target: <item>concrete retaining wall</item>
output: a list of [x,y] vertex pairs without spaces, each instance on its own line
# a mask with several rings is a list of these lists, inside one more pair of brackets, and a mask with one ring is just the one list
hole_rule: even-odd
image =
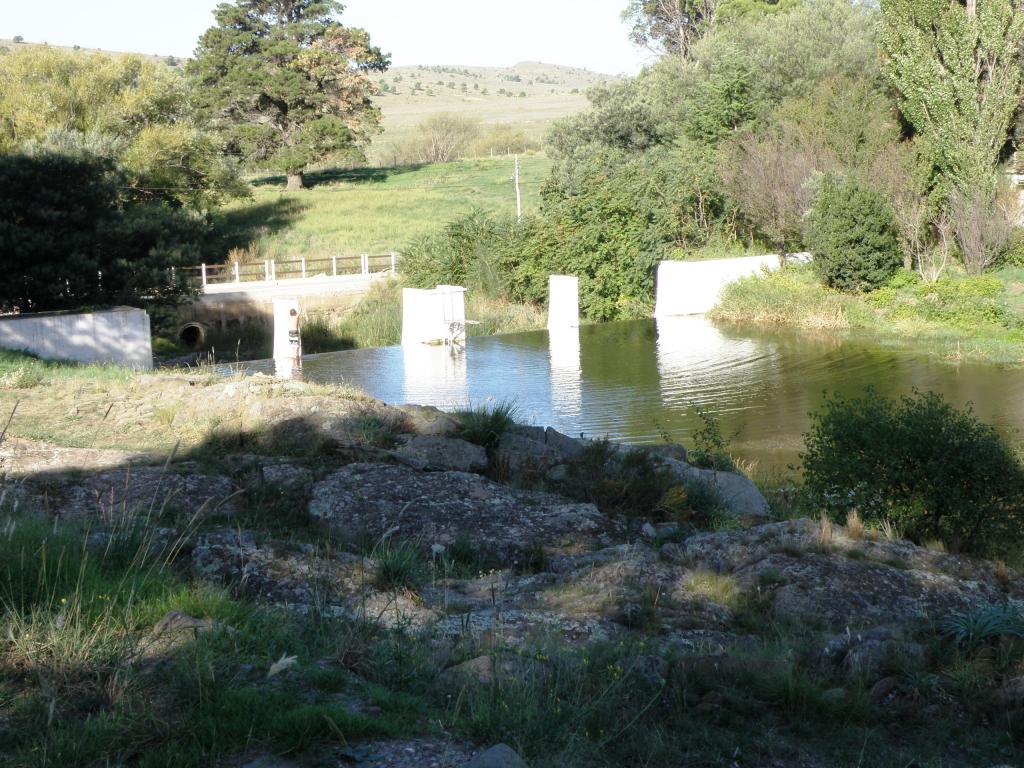
[[152,352],[149,316],[144,310],[126,307],[120,308],[90,313],[41,313],[7,316],[0,316],[0,348],[29,352],[45,359],[87,363],[111,363],[137,369],[152,369]]
[[[776,255],[761,256],[688,262],[674,261],[663,262],[659,265],[657,277],[655,317],[663,317],[681,315],[702,314],[711,310],[718,302],[725,286],[747,276],[759,274],[765,270],[772,271],[780,267],[780,258]],[[787,257],[787,261],[806,262],[810,260],[810,254],[795,254]]]

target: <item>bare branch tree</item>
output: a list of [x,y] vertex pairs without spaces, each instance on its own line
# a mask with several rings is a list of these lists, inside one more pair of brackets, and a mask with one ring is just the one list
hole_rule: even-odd
[[993,195],[978,189],[969,193],[957,189],[950,195],[949,212],[955,237],[968,273],[976,275],[981,274],[1001,256],[1012,241],[1020,214],[1020,209],[1015,193],[1007,184],[1002,184]]
[[720,171],[727,193],[738,203],[744,214],[779,251],[780,258],[784,258],[791,247],[800,241],[806,215],[814,201],[815,191],[813,181],[819,175],[838,166],[837,157],[826,148],[803,143],[784,133],[760,137],[749,132],[727,145]]
[[451,113],[437,113],[429,117],[417,126],[417,135],[412,152],[420,163],[446,163],[459,158],[466,150],[479,133],[479,123],[474,119]]

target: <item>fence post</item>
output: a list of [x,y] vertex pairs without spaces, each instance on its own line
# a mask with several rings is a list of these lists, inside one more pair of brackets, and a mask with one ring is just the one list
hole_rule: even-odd
[[264,260],[264,282],[270,282],[269,260]]
[[363,275],[367,275],[369,273],[368,254],[361,254],[361,271]]
[[392,274],[396,274],[396,256],[395,252],[390,252],[391,262],[391,270]]
[[234,263],[234,273],[235,283],[240,283],[240,269],[239,264],[236,260]]
[[306,265],[306,261],[305,257],[301,257],[301,278],[307,278]]
[[201,266],[201,281],[204,288],[207,286],[207,268],[205,262]]
[[337,276],[337,256],[335,255],[333,256],[332,257],[332,262],[333,276]]

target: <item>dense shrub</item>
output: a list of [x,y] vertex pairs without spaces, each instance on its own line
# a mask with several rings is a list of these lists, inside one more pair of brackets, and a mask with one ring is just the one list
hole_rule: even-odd
[[0,258],[9,275],[0,284],[0,309],[49,310],[172,299],[183,290],[182,284],[171,285],[171,267],[203,262],[203,250],[208,240],[208,221],[168,202],[123,194],[125,179],[110,161],[46,154],[38,155],[9,155],[0,157]]
[[512,220],[491,216],[479,209],[449,223],[438,233],[421,237],[409,244],[403,254],[401,268],[404,279],[413,287],[431,288],[437,285],[459,285],[493,296],[506,296],[508,292],[507,275],[501,264],[522,237],[522,229]]
[[827,286],[850,292],[868,290],[882,286],[902,265],[902,256],[892,210],[881,194],[851,178],[827,175],[822,180],[818,195],[807,220],[805,240],[813,255],[816,269]]
[[937,394],[917,392],[894,403],[871,390],[861,399],[830,398],[814,416],[803,459],[806,486],[811,495],[827,509],[840,515],[856,508],[867,521],[892,520],[905,535],[917,542],[940,540],[953,550],[984,554],[1006,548],[1024,536],[1024,469],[995,429],[980,422],[970,410],[955,410]]

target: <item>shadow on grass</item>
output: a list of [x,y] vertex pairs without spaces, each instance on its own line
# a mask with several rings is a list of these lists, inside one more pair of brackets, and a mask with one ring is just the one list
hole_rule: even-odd
[[[347,169],[326,169],[318,171],[312,171],[305,174],[304,178],[307,188],[314,188],[319,185],[339,183],[364,184],[377,184],[386,182],[393,177],[417,171],[423,168],[424,164],[410,164],[406,165],[384,168],[373,168],[367,167]],[[284,190],[287,178],[283,175],[268,175],[251,180],[250,184],[254,187],[279,187]]]
[[226,254],[231,248],[247,248],[249,244],[260,237],[285,230],[292,226],[309,206],[297,198],[282,198],[276,200],[245,205],[241,207],[218,211],[213,215],[214,225],[213,237],[219,240],[222,252]]

